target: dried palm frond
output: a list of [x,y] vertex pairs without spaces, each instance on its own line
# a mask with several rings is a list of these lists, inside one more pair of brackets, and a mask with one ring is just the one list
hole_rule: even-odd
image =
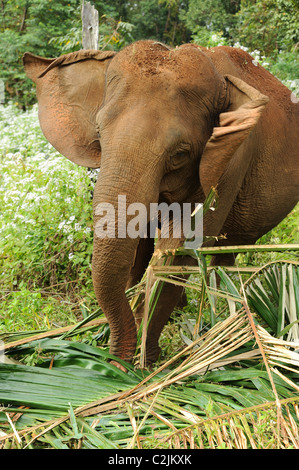
[[273,448],[292,448],[299,449],[299,432],[298,425],[295,421],[293,416],[299,418],[299,397],[288,399],[280,401],[283,418],[280,423],[280,431],[278,435],[277,431],[276,410],[276,402],[270,402],[266,404],[231,412],[226,414],[207,419],[199,423],[194,424],[173,432],[168,436],[163,438],[161,442],[167,442],[170,448],[174,449],[197,448],[203,448],[207,447],[214,448],[244,449]]

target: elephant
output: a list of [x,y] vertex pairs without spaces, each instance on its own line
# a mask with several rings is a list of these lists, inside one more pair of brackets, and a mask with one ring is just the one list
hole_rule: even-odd
[[[253,244],[276,225],[294,208],[299,198],[298,148],[297,141],[298,105],[288,89],[242,49],[226,46],[207,48],[188,43],[174,48],[153,40],[140,40],[118,51],[78,50],[55,59],[43,58],[27,52],[23,58],[26,74],[36,85],[40,125],[45,137],[63,155],[77,164],[91,168],[100,168],[93,195],[94,233],[92,265],[92,280],[97,300],[110,326],[110,353],[121,361],[132,363],[136,349],[137,328],[143,312],[135,317],[126,296],[126,289],[141,279],[155,250],[173,249],[182,245],[185,235],[164,237],[142,236],[131,237],[117,228],[114,236],[96,236],[105,212],[98,210],[107,204],[115,210],[116,217],[121,216],[123,209],[119,208],[119,195],[125,196],[126,208],[140,202],[148,211],[151,204],[194,204],[203,203],[212,187],[217,191],[217,208],[206,212],[203,217],[203,236],[210,237],[208,244],[217,246]],[[181,299],[182,287],[165,284],[147,331],[146,352],[147,364],[154,363],[160,354],[159,337],[174,308]],[[234,265],[233,255],[216,255],[211,262],[215,265]],[[173,263],[193,264],[193,259],[187,256],[182,259],[174,258]],[[147,212],[145,232],[150,220]],[[130,213],[127,222],[132,221],[134,213]]]

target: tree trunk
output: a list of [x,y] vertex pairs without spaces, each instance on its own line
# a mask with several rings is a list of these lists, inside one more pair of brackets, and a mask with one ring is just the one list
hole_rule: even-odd
[[88,2],[83,2],[81,14],[82,22],[82,43],[83,49],[89,49],[98,50],[99,23],[99,18],[98,11]]
[[20,27],[19,32],[20,32],[24,31],[25,27],[26,18],[28,10],[27,3],[26,6],[24,8],[23,14]]

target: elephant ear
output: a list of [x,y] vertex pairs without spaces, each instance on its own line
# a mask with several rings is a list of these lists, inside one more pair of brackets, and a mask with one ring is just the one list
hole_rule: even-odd
[[[205,147],[201,158],[199,170],[201,185],[206,196],[212,187],[216,188],[224,174],[230,172],[229,169],[234,168],[238,172],[238,176],[245,174],[246,170],[249,166],[250,161],[240,161],[237,150],[245,140],[256,125],[266,104],[269,100],[267,96],[263,95],[257,90],[240,79],[226,74],[227,90],[229,99],[229,103],[226,111],[220,114],[219,119],[220,126],[213,129],[213,132]],[[240,178],[236,177],[233,183],[235,187]],[[238,161],[234,163],[234,156]]]
[[96,128],[95,118],[102,101],[104,92],[105,72],[109,61],[115,53],[108,51],[81,50],[77,52],[64,55],[56,59],[47,59],[27,53],[22,57],[27,76],[36,83],[39,109],[39,118],[42,131],[49,142],[62,154],[79,165],[98,169],[100,165],[101,150]]

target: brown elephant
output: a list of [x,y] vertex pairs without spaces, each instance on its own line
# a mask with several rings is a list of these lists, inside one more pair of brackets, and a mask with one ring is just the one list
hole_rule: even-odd
[[[145,271],[154,249],[154,239],[149,236],[129,237],[117,230],[114,237],[97,237],[96,228],[104,214],[97,208],[104,203],[111,204],[118,218],[118,195],[126,196],[126,207],[138,201],[148,209],[151,203],[190,203],[203,202],[211,187],[217,187],[218,205],[216,211],[208,211],[203,220],[204,235],[215,236],[225,232],[227,238],[217,244],[251,244],[276,225],[290,212],[297,202],[299,193],[298,150],[297,139],[298,107],[289,90],[265,69],[255,63],[250,55],[240,49],[225,47],[207,49],[189,44],[173,49],[155,41],[138,41],[118,52],[80,51],[62,56],[56,59],[46,59],[26,53],[24,59],[26,74],[36,83],[41,127],[47,139],[59,152],[80,165],[96,168],[101,167],[94,193],[94,217],[95,229],[92,268],[95,293],[111,327],[111,353],[126,361],[132,361],[136,346],[136,323],[125,293],[126,287],[137,282]],[[163,327],[181,295],[181,289],[167,284],[148,328],[147,357],[148,362],[155,361],[159,353],[158,340]],[[170,240],[160,237],[155,247],[164,248],[177,246],[182,240],[170,236]],[[217,257],[215,264],[232,264],[232,258]]]

